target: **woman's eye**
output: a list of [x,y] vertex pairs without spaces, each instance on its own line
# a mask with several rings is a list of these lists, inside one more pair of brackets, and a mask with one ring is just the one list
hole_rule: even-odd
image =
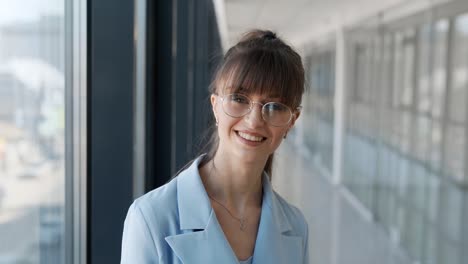
[[270,107],[269,107],[271,111],[276,111],[281,112],[286,111],[286,107],[280,104],[274,103],[270,104]]
[[242,96],[234,95],[231,97],[231,101],[242,104],[249,104],[249,100],[246,98]]

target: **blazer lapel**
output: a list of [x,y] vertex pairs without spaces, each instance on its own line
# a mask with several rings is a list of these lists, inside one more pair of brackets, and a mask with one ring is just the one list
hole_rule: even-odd
[[221,263],[232,264],[239,264],[230,246],[226,240],[213,211],[212,212],[208,224],[203,231],[193,232],[172,236],[166,237],[166,240],[175,253],[184,264],[196,263],[217,264]]
[[177,182],[180,229],[182,230],[182,234],[168,236],[165,238],[171,248],[184,264],[197,263],[216,264],[220,263],[233,264],[239,264],[236,257],[225,237],[223,232],[217,220],[199,175],[198,166],[202,157],[198,157],[190,167],[178,176]]
[[263,195],[262,210],[253,259],[253,263],[267,263],[271,264],[278,263],[301,263],[303,254],[303,242],[300,236],[291,235],[292,227],[278,199],[273,191],[267,176],[264,173],[263,180]]

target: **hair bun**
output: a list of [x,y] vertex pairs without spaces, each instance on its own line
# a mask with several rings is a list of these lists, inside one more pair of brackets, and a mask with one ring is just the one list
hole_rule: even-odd
[[244,34],[239,42],[240,43],[245,43],[253,41],[270,40],[277,40],[278,38],[276,34],[270,30],[261,30],[257,29],[248,32]]
[[275,33],[271,31],[265,31],[263,38],[270,40],[278,39],[277,38],[277,37]]

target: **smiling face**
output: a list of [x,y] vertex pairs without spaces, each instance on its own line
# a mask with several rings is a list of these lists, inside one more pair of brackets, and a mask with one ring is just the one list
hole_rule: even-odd
[[[235,158],[247,161],[263,162],[265,165],[264,170],[271,175],[272,154],[277,149],[286,133],[294,124],[299,115],[298,111],[304,91],[304,71],[300,55],[270,31],[255,30],[248,33],[234,46],[228,50],[217,70],[210,88],[212,93],[211,100],[214,115],[218,122],[217,132],[212,136],[207,158],[212,159],[219,154],[224,158],[231,159]],[[250,112],[241,117],[237,117],[245,110],[245,105],[233,110],[234,113],[225,114],[221,97],[234,93],[239,93],[249,97],[252,101],[256,102]],[[262,117],[260,104],[273,101],[283,104],[293,112],[293,119],[285,126],[272,126],[282,124],[289,119],[285,115],[277,115],[271,113],[286,109],[278,104],[270,104],[265,107],[265,112],[268,116],[271,125],[265,122]]]
[[[291,121],[288,125],[281,127],[272,126],[263,120],[261,111],[262,111],[260,104],[255,104],[250,112],[242,117],[231,117],[224,112],[222,104],[222,95],[218,95],[212,94],[211,101],[215,118],[218,122],[218,128],[219,142],[218,151],[226,155],[228,159],[233,159],[245,162],[265,162],[269,155],[273,153],[278,147],[282,141],[283,137],[292,126],[299,115],[299,112],[295,112]],[[279,101],[268,97],[254,94],[248,97],[255,102],[263,102]]]

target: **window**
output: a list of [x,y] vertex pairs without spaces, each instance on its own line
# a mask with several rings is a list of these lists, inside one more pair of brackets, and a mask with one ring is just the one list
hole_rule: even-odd
[[311,52],[307,60],[306,72],[308,75],[308,80],[309,84],[307,97],[305,99],[305,107],[302,114],[307,135],[305,138],[307,146],[316,157],[320,164],[331,173],[332,168],[333,154],[333,143],[334,111],[335,59],[334,50],[328,47],[323,49]]
[[[463,253],[462,248],[466,243],[466,230],[462,228],[467,214],[466,210],[467,162],[468,70],[468,14],[429,20],[418,15],[407,25],[388,26],[378,25],[379,29],[373,32],[368,24],[363,28],[367,35],[352,34],[350,42],[352,59],[348,73],[353,78],[346,104],[347,121],[343,152],[343,182],[362,204],[368,208],[378,220],[414,261],[424,263],[462,263]],[[359,28],[354,28],[352,32],[360,32]]]
[[[71,28],[75,26],[65,9],[74,7],[72,1],[54,0],[46,1],[34,0],[0,1],[0,238],[0,263],[72,263],[72,254],[71,239],[77,229],[71,228],[72,218],[76,216],[70,213],[77,204],[72,201],[71,183],[73,171],[70,153],[73,143],[83,143],[71,139],[71,123],[76,122],[72,114],[70,102],[79,105],[82,99],[72,99],[72,74],[68,67],[72,61],[71,46],[66,48],[72,37]],[[80,131],[74,131],[73,135],[78,135]],[[73,17],[77,22],[80,15]],[[78,66],[73,70],[78,72]]]
[[453,51],[451,53],[451,60],[450,83],[448,99],[448,109],[446,133],[446,139],[444,149],[444,171],[459,183],[466,184],[468,181],[466,174],[467,148],[467,135],[466,131],[467,125],[467,120],[468,82],[468,13],[455,18],[452,40]]

